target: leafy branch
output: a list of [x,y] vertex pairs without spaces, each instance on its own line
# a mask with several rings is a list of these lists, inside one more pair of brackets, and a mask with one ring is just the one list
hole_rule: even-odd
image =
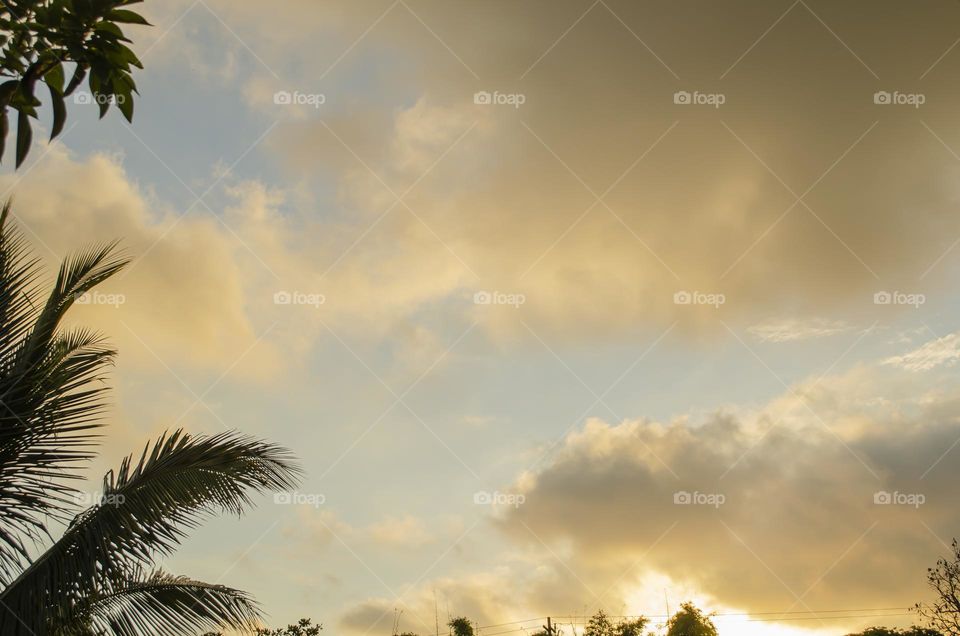
[[[132,121],[136,88],[131,69],[144,67],[126,43],[131,41],[124,35],[121,25],[149,25],[140,14],[125,8],[142,0],[4,0],[0,5],[0,77],[11,78],[0,84],[0,161],[3,157],[10,126],[8,110],[17,111],[16,168],[24,162],[32,144],[32,119],[38,119],[37,109],[43,102],[36,96],[38,83],[46,84],[53,113],[50,141],[62,132],[67,117],[66,100],[86,79],[94,102],[99,106],[101,119],[107,113],[111,104],[116,105],[126,119]],[[68,63],[73,65],[70,80],[66,81]]]

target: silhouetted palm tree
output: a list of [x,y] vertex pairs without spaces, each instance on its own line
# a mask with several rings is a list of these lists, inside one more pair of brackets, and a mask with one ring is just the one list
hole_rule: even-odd
[[[252,627],[260,621],[256,603],[241,591],[154,571],[155,558],[172,553],[186,532],[216,512],[243,513],[253,493],[293,488],[299,471],[286,449],[232,432],[209,436],[193,436],[181,431],[169,433],[104,477],[101,498],[78,515],[78,491],[70,485],[80,478],[79,467],[92,458],[105,405],[104,374],[117,353],[96,333],[83,329],[63,330],[59,322],[75,300],[127,264],[110,243],[65,260],[46,302],[40,305],[39,264],[21,235],[9,226],[9,203],[0,214],[0,597],[0,634],[7,636],[168,636],[197,633],[207,629]],[[62,535],[55,541],[48,530],[49,520],[70,521]]]

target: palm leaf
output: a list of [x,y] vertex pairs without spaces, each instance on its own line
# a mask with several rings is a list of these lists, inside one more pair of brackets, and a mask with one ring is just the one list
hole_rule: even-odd
[[21,233],[7,225],[11,209],[11,204],[8,200],[0,212],[0,323],[3,327],[0,337],[0,364],[11,359],[10,351],[32,327],[34,314],[39,292],[36,282],[40,273],[39,259],[29,256],[26,243]]
[[61,537],[33,561],[24,543],[49,536],[46,525],[50,518],[66,520],[74,507],[71,480],[78,479],[78,464],[91,458],[105,404],[104,375],[116,354],[98,334],[84,329],[65,331],[59,325],[76,298],[118,271],[127,261],[115,253],[116,244],[106,244],[64,260],[48,298],[41,304],[37,260],[30,257],[24,239],[8,225],[9,203],[0,210],[0,589],[0,633],[4,636],[141,636],[181,634],[212,628],[249,628],[259,620],[256,605],[241,591],[159,573],[142,578],[157,556],[170,554],[189,530],[215,512],[243,513],[257,492],[293,488],[300,471],[284,448],[230,432],[212,436],[191,436],[179,430],[146,447],[140,457],[129,456],[103,479],[104,500],[75,516]]
[[261,625],[261,616],[256,603],[243,592],[224,586],[206,583],[158,571],[143,579],[134,574],[122,580],[110,590],[85,599],[77,605],[72,616],[57,623],[52,632],[58,636],[88,636],[92,634],[101,634],[113,636],[169,636],[173,634],[194,634],[209,630],[232,629],[252,631]]
[[116,355],[98,335],[85,331],[65,333],[58,330],[59,321],[72,303],[75,290],[85,290],[116,272],[125,261],[113,255],[113,244],[64,261],[56,287],[50,295],[43,310],[39,310],[38,260],[29,256],[23,237],[9,225],[10,202],[0,211],[0,583],[7,583],[24,565],[27,555],[23,540],[36,540],[45,533],[44,519],[49,516],[65,518],[72,490],[66,482],[75,477],[77,463],[90,458],[93,439],[89,430],[98,426],[106,387],[90,385],[101,377]]
[[33,330],[18,353],[16,360],[19,370],[24,371],[37,363],[54,337],[60,320],[77,298],[122,269],[130,261],[117,253],[117,242],[110,242],[66,258],[61,265],[56,283],[43,309],[37,319]]
[[109,472],[103,480],[103,502],[77,515],[62,537],[0,594],[0,634],[23,634],[21,621],[35,630],[52,620],[57,612],[68,612],[76,601],[108,587],[132,568],[152,566],[155,556],[170,554],[190,529],[215,512],[242,513],[251,503],[251,494],[293,488],[300,472],[288,450],[232,431],[210,436],[192,436],[179,429],[145,448],[138,462],[129,455],[116,472]]
[[18,559],[7,558],[7,572],[25,556],[20,536],[35,538],[44,533],[43,516],[63,517],[74,491],[68,484],[71,474],[65,473],[66,468],[89,457],[91,453],[80,447],[89,445],[94,438],[86,430],[100,425],[96,420],[103,407],[100,397],[107,390],[105,386],[85,387],[88,383],[101,378],[101,370],[112,362],[115,352],[106,346],[98,335],[82,330],[57,336],[48,354],[32,372],[30,383],[37,395],[43,395],[25,422],[15,418],[0,428],[0,539],[7,548],[17,553]]

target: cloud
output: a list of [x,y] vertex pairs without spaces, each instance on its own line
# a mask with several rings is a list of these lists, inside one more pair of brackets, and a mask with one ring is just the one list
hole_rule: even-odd
[[[442,357],[451,342],[412,319],[423,306],[446,296],[459,286],[460,275],[423,246],[437,241],[424,229],[410,244],[398,244],[389,233],[368,239],[383,250],[346,256],[345,247],[354,237],[351,230],[328,228],[288,213],[295,191],[268,187],[259,182],[225,178],[225,204],[213,212],[198,207],[186,214],[162,202],[132,181],[117,157],[98,153],[82,159],[55,145],[30,172],[0,178],[0,186],[12,188],[16,220],[51,271],[66,254],[117,237],[133,263],[99,289],[92,302],[76,306],[69,319],[106,332],[121,351],[120,365],[167,372],[182,378],[195,371],[215,374],[207,384],[224,372],[241,381],[276,381],[302,368],[316,342],[332,328],[339,335],[395,343],[397,374],[418,374]],[[454,317],[465,313],[463,302],[452,305]]]
[[[924,571],[945,549],[959,521],[950,493],[960,473],[946,451],[960,436],[960,402],[949,392],[918,397],[912,377],[896,372],[858,369],[817,386],[808,381],[749,416],[718,412],[700,422],[632,420],[614,425],[595,419],[568,435],[552,462],[519,481],[527,502],[501,522],[503,530],[519,544],[567,546],[567,564],[600,593],[612,584],[623,595],[643,572],[661,573],[726,605],[757,611],[830,607],[838,597],[851,604],[913,603],[925,597]],[[875,499],[889,496],[902,505],[878,505]],[[886,393],[889,382],[900,384],[900,392]],[[619,571],[623,578],[610,578],[609,570]]]
[[295,521],[285,527],[283,531],[290,538],[311,546],[326,546],[337,538],[353,545],[361,545],[380,551],[393,552],[400,548],[410,550],[418,550],[442,540],[454,540],[464,532],[463,521],[455,516],[449,516],[427,520],[411,514],[385,515],[380,520],[365,524],[353,524],[345,520],[338,512],[331,508],[299,506]]
[[[838,598],[847,607],[904,606],[927,598],[925,570],[944,554],[960,520],[951,493],[960,471],[949,450],[960,436],[960,400],[956,399],[957,377],[948,373],[919,384],[916,375],[885,365],[857,367],[822,380],[806,379],[760,407],[718,411],[698,418],[683,416],[667,421],[633,419],[613,424],[595,418],[566,436],[557,452],[544,464],[520,475],[512,488],[526,496],[523,504],[490,517],[490,525],[504,542],[494,556],[459,550],[451,575],[411,581],[396,590],[403,598],[374,597],[348,607],[340,619],[342,629],[357,634],[391,624],[395,608],[403,609],[402,628],[423,632],[431,622],[435,599],[453,615],[464,614],[488,626],[527,615],[579,614],[602,607],[611,613],[635,613],[661,607],[664,588],[672,598],[692,598],[712,611],[747,613],[836,608]],[[727,627],[751,635],[755,626],[728,618]],[[857,627],[857,620],[829,631]]]
[[[398,590],[402,598],[371,598],[349,607],[338,619],[338,626],[345,632],[357,635],[390,628],[399,610],[403,610],[398,617],[400,630],[423,634],[435,632],[435,611],[439,610],[441,627],[448,621],[447,616],[466,616],[477,625],[492,625],[505,620],[512,620],[517,616],[538,615],[537,611],[528,604],[531,599],[539,596],[569,603],[577,592],[569,589],[568,575],[559,564],[512,558],[483,572],[464,573],[456,577],[434,577],[414,587]],[[564,604],[560,606],[573,608],[577,606]],[[527,627],[536,628],[540,624],[532,624]]]
[[[145,60],[149,68],[185,66],[195,77],[235,86],[253,112],[282,120],[264,143],[281,163],[285,184],[228,181],[227,204],[214,210],[230,228],[205,213],[181,218],[132,181],[114,157],[75,158],[55,150],[18,187],[18,215],[59,256],[74,244],[120,234],[141,261],[112,291],[128,296],[123,307],[82,307],[78,319],[101,326],[121,344],[121,363],[219,373],[244,357],[235,371],[263,382],[306,362],[327,326],[337,334],[393,344],[398,365],[420,371],[452,342],[435,330],[473,325],[506,347],[528,327],[552,344],[556,337],[593,343],[650,328],[697,336],[729,325],[755,325],[754,336],[779,342],[819,336],[882,310],[870,302],[880,277],[885,287],[936,294],[949,257],[917,282],[959,234],[955,161],[910,112],[872,104],[876,81],[848,48],[886,77],[905,68],[919,76],[953,39],[958,7],[920,15],[910,6],[889,2],[867,16],[854,5],[818,9],[832,32],[800,4],[738,61],[777,16],[704,2],[690,6],[562,1],[461,5],[433,0],[411,3],[297,2],[264,18],[262,2],[213,0],[190,9],[206,21],[189,29],[151,30],[164,38]],[[922,571],[943,549],[931,531],[947,540],[958,519],[946,503],[955,463],[941,457],[957,438],[954,386],[919,385],[901,370],[943,370],[956,360],[950,340],[820,383],[805,383],[761,408],[666,421],[589,422],[546,465],[518,480],[527,502],[500,524],[513,549],[538,554],[539,561],[503,556],[495,564],[473,563],[479,574],[435,581],[456,606],[482,620],[509,606],[530,615],[583,605],[584,597],[617,603],[656,573],[725,605],[782,610],[802,594],[809,607],[831,606],[834,599],[911,603],[922,591]],[[424,547],[432,523],[401,517],[351,525],[332,517],[300,529],[320,545],[330,544],[330,529],[361,542]],[[949,145],[957,104],[949,58],[925,79],[924,122]],[[279,110],[270,97],[279,88],[326,95],[324,108]],[[674,104],[676,90],[724,93],[721,110]],[[872,505],[879,490],[927,496],[920,509]],[[343,621],[362,631],[393,600],[373,599]],[[524,94],[522,107],[474,104],[478,90]],[[720,508],[673,505],[676,492],[725,495]],[[479,289],[525,296],[522,306],[473,304]],[[760,316],[837,315],[836,323],[758,323]],[[724,295],[722,306],[675,302],[679,289]],[[189,2],[158,5],[160,25],[174,25]],[[418,588],[409,601],[430,624],[433,596]],[[289,293],[309,302],[277,305],[276,293]],[[901,27],[932,16],[923,31]]]
[[354,528],[339,517],[333,510],[312,508],[305,506],[298,506],[294,521],[286,525],[282,530],[284,536],[295,541],[305,541],[314,547],[326,547],[335,542],[338,537],[350,537],[354,532]]
[[[95,295],[89,304],[77,304],[69,318],[80,324],[91,325],[109,335],[122,351],[121,363],[152,367],[167,365],[223,371],[238,361],[239,354],[248,350],[248,357],[237,371],[253,376],[272,373],[278,365],[267,345],[259,346],[257,330],[245,311],[243,274],[235,259],[239,246],[213,218],[201,215],[182,217],[154,200],[128,178],[116,157],[99,154],[78,161],[60,146],[53,146],[28,174],[3,177],[0,182],[13,191],[16,220],[50,273],[66,255],[111,239],[120,239],[122,249],[133,259],[131,265],[97,290],[106,300],[101,304]],[[105,301],[117,297],[117,303]]]
[[421,520],[408,514],[399,518],[389,517],[382,521],[372,525],[369,530],[371,537],[377,542],[384,545],[395,547],[403,547],[418,548],[434,541],[435,539],[425,523]]
[[[586,9],[574,1],[490,9],[479,5],[455,15],[444,2],[309,5],[262,20],[260,6],[252,2],[209,3],[278,76],[284,89],[323,93],[328,101],[315,112],[278,111],[266,98],[276,78],[257,64],[244,80],[252,105],[282,118],[268,144],[295,179],[322,173],[337,181],[340,211],[324,239],[343,274],[387,308],[377,319],[462,299],[483,288],[524,294],[528,300],[519,311],[459,306],[495,338],[507,341],[526,332],[519,319],[546,337],[589,339],[679,323],[678,332],[723,332],[717,317],[730,324],[756,324],[757,316],[794,312],[809,316],[829,310],[849,323],[879,310],[870,301],[878,279],[908,290],[960,231],[948,213],[958,196],[954,161],[927,131],[902,122],[903,111],[874,105],[875,79],[821,22],[799,7],[724,75],[770,20],[745,20],[706,1],[697,5],[705,19],[691,22],[679,8],[610,3]],[[838,7],[826,18],[870,65],[881,69],[887,51],[873,44],[896,36],[911,54],[897,62],[923,72],[941,52],[932,41],[950,41],[948,19],[931,20],[935,33],[889,32],[892,14],[913,18],[892,2],[867,21],[853,7]],[[945,73],[927,76],[924,117],[938,133],[957,105]],[[727,97],[721,109],[674,104],[674,92],[694,89]],[[679,289],[725,294],[723,307],[673,302]],[[474,104],[473,95],[480,90],[525,96],[522,107]],[[919,292],[937,288],[944,268],[934,268]],[[685,37],[657,38],[644,26],[653,24]],[[413,188],[400,205],[381,180],[397,193]],[[684,44],[691,41],[712,53],[705,57]],[[832,326],[797,331],[811,337]],[[860,222],[863,209],[871,209],[871,224]],[[800,204],[794,196],[813,186]],[[430,32],[452,46],[454,56]],[[839,70],[824,78],[825,65]],[[635,35],[658,53],[652,56]]]
[[898,366],[914,372],[928,371],[939,366],[954,366],[960,358],[960,333],[955,333],[929,341],[917,348],[904,354],[890,357],[884,360],[884,364]]
[[761,341],[777,343],[826,337],[842,333],[851,327],[843,321],[834,321],[822,318],[816,318],[809,320],[803,320],[791,318],[784,318],[765,321],[749,327],[748,331]]

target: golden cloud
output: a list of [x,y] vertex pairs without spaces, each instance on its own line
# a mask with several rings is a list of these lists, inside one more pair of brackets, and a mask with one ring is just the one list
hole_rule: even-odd
[[[956,65],[949,57],[927,70],[952,40],[950,19],[930,14],[928,29],[900,32],[896,16],[916,20],[915,12],[895,3],[872,4],[869,13],[851,7],[794,7],[765,38],[750,47],[778,15],[701,3],[696,10],[609,2],[586,7],[578,2],[477,4],[425,2],[306,5],[264,18],[255,2],[209,3],[271,69],[247,78],[251,103],[284,121],[268,142],[295,178],[309,179],[321,171],[339,184],[341,209],[313,230],[326,249],[311,263],[315,270],[340,269],[338,276],[372,300],[352,305],[378,321],[486,290],[524,296],[522,311],[496,311],[466,304],[460,310],[500,339],[524,332],[521,320],[543,335],[586,339],[677,323],[689,332],[722,331],[718,320],[745,325],[784,311],[841,317],[850,322],[876,311],[872,294],[883,289],[938,290],[960,225],[953,214],[958,166],[948,147],[958,144],[947,123],[958,105],[949,81]],[[325,95],[325,104],[314,112],[281,108],[267,98],[275,87]],[[882,92],[925,95],[922,109],[882,101]],[[351,74],[369,78],[361,89],[344,80]],[[898,40],[896,60],[882,41]],[[375,74],[370,60],[382,61],[388,70]],[[303,208],[304,218],[320,219],[320,211]],[[312,42],[298,54],[290,41]],[[904,79],[925,73],[922,86]]]

